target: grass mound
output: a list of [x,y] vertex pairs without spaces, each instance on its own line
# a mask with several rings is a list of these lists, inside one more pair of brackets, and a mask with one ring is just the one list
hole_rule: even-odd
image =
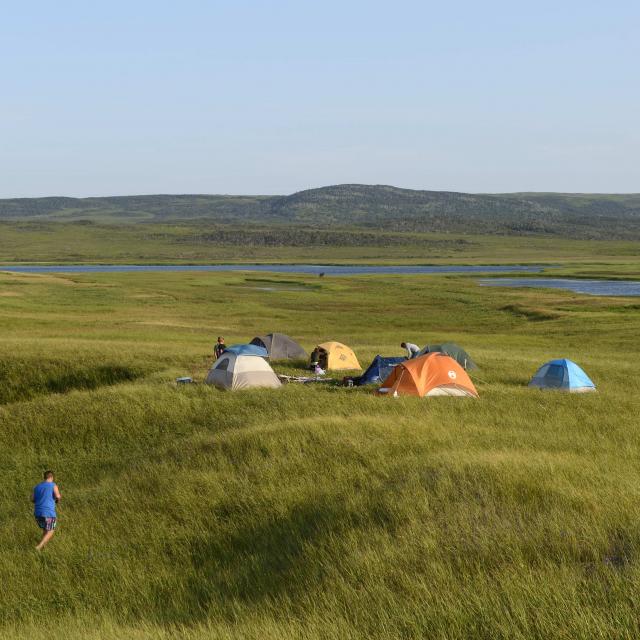
[[[15,405],[0,418],[4,468],[24,480],[12,487],[15,503],[4,512],[1,572],[3,583],[13,585],[2,602],[2,620],[23,626],[47,619],[54,601],[58,617],[92,612],[120,624],[165,629],[177,625],[194,633],[211,625],[230,634],[239,621],[259,629],[267,621],[275,637],[304,637],[304,628],[325,625],[326,637],[339,637],[348,628],[352,637],[448,637],[452,628],[467,637],[544,637],[546,630],[562,625],[576,638],[611,631],[620,623],[635,629],[635,606],[621,595],[636,584],[638,548],[636,473],[617,467],[621,450],[639,452],[640,437],[613,417],[590,422],[603,399],[519,392],[517,410],[504,408],[500,394],[489,391],[482,403],[443,398],[426,406],[419,400],[394,401],[339,389],[288,387],[277,393],[256,391],[232,396],[203,387],[173,388],[139,384],[69,394]],[[32,554],[33,523],[21,516],[30,481],[45,463],[61,469],[58,480],[65,493],[59,536],[42,557]],[[44,600],[33,587],[48,584]]]

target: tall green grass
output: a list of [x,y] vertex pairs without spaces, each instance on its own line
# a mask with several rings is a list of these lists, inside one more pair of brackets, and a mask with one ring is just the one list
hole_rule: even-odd
[[[331,278],[315,290],[265,292],[248,288],[241,274],[129,274],[50,278],[0,276],[0,291],[20,290],[0,307],[0,360],[5,377],[0,380],[0,463],[4,472],[1,494],[0,623],[3,637],[144,638],[632,638],[638,637],[640,510],[638,499],[640,438],[636,422],[640,407],[636,338],[639,322],[633,300],[592,298],[551,291],[482,289],[466,277]],[[368,389],[289,385],[278,391],[219,392],[202,384],[175,386],[174,377],[185,372],[201,382],[209,362],[212,338],[222,333],[230,344],[269,330],[288,331],[309,348],[328,337],[351,343],[364,366],[375,353],[397,354],[402,338],[426,343],[452,339],[461,343],[482,366],[474,377],[481,399],[378,398]],[[524,386],[538,365],[554,355],[576,359],[598,383],[598,394],[578,396],[532,391]],[[33,552],[37,534],[27,496],[45,467],[54,467],[63,496],[58,533],[43,554]],[[546,309],[549,318],[519,312],[523,309]]]

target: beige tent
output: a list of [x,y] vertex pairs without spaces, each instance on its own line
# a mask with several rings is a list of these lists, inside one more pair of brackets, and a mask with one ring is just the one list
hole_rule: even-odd
[[207,376],[205,382],[222,389],[237,390],[255,387],[280,388],[281,383],[270,365],[261,357],[256,356],[240,355],[227,351],[216,361]]

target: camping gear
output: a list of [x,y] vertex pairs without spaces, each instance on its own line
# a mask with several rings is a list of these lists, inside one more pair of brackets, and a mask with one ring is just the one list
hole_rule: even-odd
[[391,373],[385,380],[378,393],[394,396],[405,395],[422,397],[429,396],[457,396],[478,397],[478,393],[466,372],[454,359],[445,354],[437,352],[417,357],[400,363],[394,367]]
[[478,369],[478,367],[465,350],[457,344],[448,342],[447,343],[428,345],[422,349],[419,355],[436,352],[444,353],[455,360],[466,370],[471,370]]
[[306,360],[308,356],[306,352],[297,342],[287,335],[279,333],[271,333],[264,335],[254,337],[250,344],[266,349],[271,360],[294,359],[302,359]]
[[319,344],[312,355],[312,359],[317,350],[317,356],[320,367],[325,370],[347,370],[362,369],[353,350],[341,343],[332,341]]
[[214,364],[207,376],[205,383],[214,385],[219,388],[233,391],[247,388],[258,387],[279,388],[281,383],[277,376],[266,360],[260,356],[240,354],[227,350]]
[[379,384],[389,376],[393,368],[398,364],[405,361],[406,357],[384,357],[380,355],[376,355],[372,362],[362,375],[353,379],[353,384],[358,385]]
[[223,353],[233,353],[237,355],[257,356],[260,357],[267,358],[269,354],[268,353],[266,348],[252,344],[237,344],[226,348]]
[[283,384],[292,383],[300,383],[304,384],[313,383],[323,383],[336,384],[335,380],[331,378],[327,378],[320,376],[293,376],[281,374],[278,374],[278,378]]
[[576,393],[597,391],[595,385],[585,372],[573,361],[566,359],[556,359],[548,362],[538,369],[528,386],[543,389],[554,389]]

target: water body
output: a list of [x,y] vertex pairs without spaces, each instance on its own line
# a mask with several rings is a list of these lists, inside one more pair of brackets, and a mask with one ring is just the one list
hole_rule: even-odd
[[508,287],[542,287],[568,290],[578,293],[599,296],[640,296],[640,281],[591,280],[564,279],[558,278],[497,278],[493,279],[485,279],[480,281],[481,286]]
[[187,272],[210,271],[218,272],[241,271],[281,273],[291,273],[315,275],[324,274],[328,276],[355,275],[374,275],[378,274],[393,275],[476,273],[487,273],[540,272],[543,267],[527,265],[508,265],[504,266],[488,265],[461,266],[457,265],[433,266],[405,265],[345,265],[341,266],[331,265],[311,265],[299,264],[277,265],[238,264],[213,265],[106,265],[7,266],[0,266],[0,270],[19,273],[102,273],[153,272]]

